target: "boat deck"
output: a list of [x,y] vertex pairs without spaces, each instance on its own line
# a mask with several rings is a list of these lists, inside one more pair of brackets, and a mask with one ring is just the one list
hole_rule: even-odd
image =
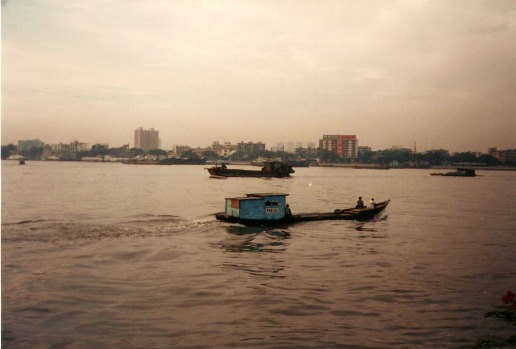
[[285,225],[294,224],[300,222],[314,221],[331,220],[369,220],[385,209],[385,207],[389,204],[390,200],[378,203],[375,208],[353,208],[324,213],[303,213],[297,214],[277,220],[259,220],[243,219],[231,216],[223,212],[215,214],[217,219],[226,222],[243,224],[249,226],[260,226]]

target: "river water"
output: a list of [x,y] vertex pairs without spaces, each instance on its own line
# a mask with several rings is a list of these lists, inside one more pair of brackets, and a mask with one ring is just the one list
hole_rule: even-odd
[[[21,167],[17,162],[2,161],[2,348],[225,348],[229,347],[320,348],[453,348],[474,346],[480,338],[506,337],[514,333],[514,327],[498,319],[483,317],[487,311],[504,309],[500,298],[508,289],[516,290],[516,172],[478,171],[481,176],[470,178],[431,177],[431,170],[360,170],[344,168],[298,168],[290,179],[231,178],[224,180],[210,178],[203,166],[144,166],[104,163],[30,162]],[[354,206],[358,196],[379,201],[392,200],[385,212],[369,222],[343,221],[308,222],[281,229],[248,228],[216,221],[213,214],[224,210],[224,198],[254,192],[287,192],[292,212],[326,211]]]

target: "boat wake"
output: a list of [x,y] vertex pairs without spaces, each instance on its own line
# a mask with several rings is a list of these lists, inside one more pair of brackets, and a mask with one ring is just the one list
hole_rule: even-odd
[[36,220],[13,223],[2,224],[2,243],[8,244],[12,243],[33,242],[45,242],[52,243],[66,241],[80,241],[97,240],[106,238],[141,237],[145,238],[158,236],[183,235],[193,231],[211,230],[213,226],[219,223],[213,219],[204,218],[195,220],[189,220],[181,217],[166,215],[159,216],[151,215],[145,215],[118,223],[59,221]]
[[225,228],[229,236],[218,243],[216,245],[223,248],[227,251],[232,252],[281,252],[285,251],[285,240],[290,238],[290,233],[288,230],[278,229],[267,229],[256,227],[250,227],[230,226]]
[[43,219],[40,219],[36,220],[25,220],[17,222],[9,223],[2,223],[2,226],[17,225],[29,224],[34,223],[44,222],[48,221]]

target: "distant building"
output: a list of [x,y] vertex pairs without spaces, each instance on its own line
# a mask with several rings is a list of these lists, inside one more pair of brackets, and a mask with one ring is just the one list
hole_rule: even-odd
[[236,152],[238,148],[237,145],[232,145],[231,142],[225,142],[222,144],[216,141],[217,142],[213,142],[211,147],[212,151],[216,153],[220,156],[227,157],[231,155],[235,152]]
[[316,147],[314,142],[308,142],[307,144],[307,148],[310,149],[315,149]]
[[489,148],[488,151],[488,155],[492,156],[499,160],[500,158],[500,153],[497,149],[496,147],[492,148]]
[[327,150],[333,152],[345,158],[358,158],[358,140],[355,135],[323,135],[323,137],[320,141],[320,149]]
[[70,144],[70,151],[72,152],[76,152],[87,151],[91,149],[88,143],[85,143],[74,140],[75,141]]
[[358,149],[358,156],[363,156],[367,153],[368,153],[372,152],[372,148],[368,146],[359,146]]
[[488,155],[495,157],[498,160],[503,163],[512,163],[516,162],[516,150],[499,150],[496,148],[489,148],[488,151]]
[[294,143],[295,142],[287,142],[286,152],[287,151],[289,153],[294,153],[295,148]]
[[243,143],[245,142],[241,142],[237,144],[237,147],[238,151],[251,152],[260,152],[265,151],[265,144],[261,142],[255,143],[251,142]]
[[149,130],[145,130],[141,127],[134,131],[134,148],[143,149],[141,150],[147,151],[153,149],[161,149],[160,141],[159,136],[159,131],[155,130],[151,127]]
[[514,150],[504,150],[500,151],[500,161],[503,163],[516,163],[516,150],[512,149]]
[[41,141],[39,139],[35,139],[33,140],[19,140],[18,143],[18,150],[21,151],[29,151],[34,148],[43,148],[45,144]]
[[280,143],[282,142],[278,143],[277,144],[276,150],[277,152],[281,152],[285,151],[285,147],[284,143]]
[[412,154],[413,152],[413,150],[408,148],[406,148],[401,145],[393,145],[390,150],[396,151],[400,151],[405,152]]
[[170,155],[174,156],[179,157],[182,153],[186,151],[190,151],[191,149],[191,147],[187,146],[176,145],[173,147],[172,154]]

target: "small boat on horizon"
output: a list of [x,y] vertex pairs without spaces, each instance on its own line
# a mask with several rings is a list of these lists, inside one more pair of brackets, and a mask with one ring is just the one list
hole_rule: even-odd
[[441,176],[460,177],[475,177],[476,175],[475,171],[474,169],[462,168],[457,168],[456,171],[443,173],[431,173],[431,176]]
[[290,194],[278,193],[255,193],[248,194],[244,197],[234,197],[225,199],[225,211],[215,214],[216,219],[225,222],[242,224],[248,226],[258,226],[287,225],[297,223],[310,221],[333,220],[368,220],[373,218],[387,207],[389,200],[375,204],[375,208],[371,207],[342,209],[336,209],[332,212],[320,213],[311,213],[289,214],[290,209],[286,203],[286,197]]
[[389,165],[381,164],[378,164],[374,165],[353,165],[352,168],[355,169],[371,169],[386,170],[390,169],[390,167]]
[[293,167],[308,167],[311,165],[312,161],[311,159],[305,159],[291,160],[283,161],[280,159],[269,159],[259,158],[254,161],[250,162],[250,165],[255,166],[263,167],[267,162],[277,161],[279,162],[283,162]]
[[121,162],[124,164],[149,165],[205,165],[208,159],[194,158],[166,158],[161,160],[139,159],[132,159]]

